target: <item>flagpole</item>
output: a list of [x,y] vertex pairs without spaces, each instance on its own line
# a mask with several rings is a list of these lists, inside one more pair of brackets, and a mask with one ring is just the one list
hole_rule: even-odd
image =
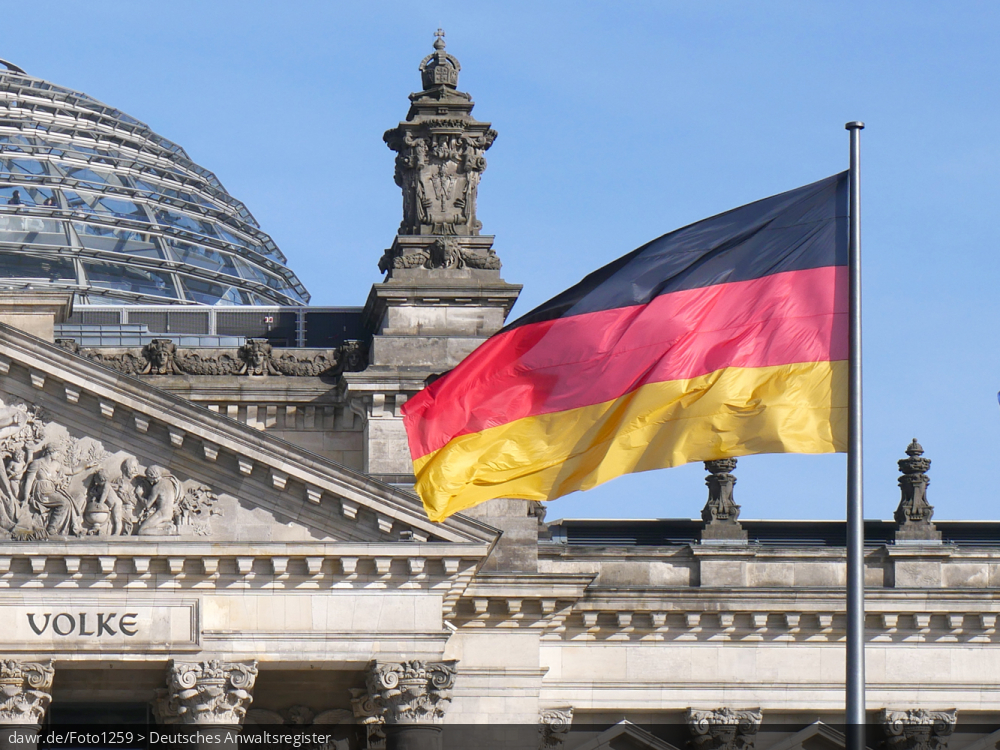
[[848,420],[847,521],[847,645],[846,672],[846,714],[847,750],[865,750],[865,680],[864,657],[864,532],[862,470],[862,361],[860,229],[860,133],[865,123],[855,121],[846,123],[845,127],[850,132],[849,206],[849,353]]

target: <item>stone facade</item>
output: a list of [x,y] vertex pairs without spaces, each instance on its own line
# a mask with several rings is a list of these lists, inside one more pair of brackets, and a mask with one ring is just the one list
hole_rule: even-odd
[[[497,500],[440,524],[429,523],[408,487],[412,477],[400,411],[406,400],[500,329],[521,288],[503,281],[491,238],[481,234],[474,203],[494,131],[471,117],[472,99],[457,90],[459,65],[439,36],[406,120],[387,133],[405,216],[364,307],[365,340],[329,350],[280,350],[255,339],[236,349],[187,351],[164,339],[139,349],[81,349],[70,341],[51,342],[51,325],[37,319],[52,299],[0,298],[0,723],[35,725],[62,706],[150,704],[159,723],[207,727],[276,724],[330,728],[336,748],[450,746],[440,727],[478,724],[495,730],[464,746],[744,750],[842,747],[845,612],[842,525],[739,521],[735,460],[707,462],[708,499],[699,521],[545,523],[543,508],[520,500]],[[866,557],[870,745],[893,750],[992,749],[1000,721],[1000,528],[932,521],[926,493],[930,463],[915,440],[900,463],[902,499],[896,520],[874,525]],[[528,736],[505,733],[510,726],[528,727]]]

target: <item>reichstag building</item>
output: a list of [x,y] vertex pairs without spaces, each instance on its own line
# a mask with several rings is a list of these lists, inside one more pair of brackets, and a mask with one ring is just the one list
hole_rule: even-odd
[[[460,65],[439,36],[420,65],[405,117],[382,136],[395,155],[394,179],[402,197],[401,225],[385,228],[386,251],[371,253],[371,290],[363,307],[311,307],[307,290],[272,239],[213,173],[140,121],[86,95],[34,77],[12,63],[0,63],[0,672],[0,724],[27,729],[72,721],[192,729],[276,725],[321,728],[331,736],[324,750],[462,747],[535,747],[547,750],[831,750],[844,747],[845,529],[843,522],[741,521],[734,492],[736,460],[708,462],[704,508],[691,507],[692,519],[547,521],[541,504],[498,499],[437,525],[428,521],[416,496],[400,410],[406,400],[501,328],[522,287],[504,279],[502,263],[475,210],[494,132],[459,85]],[[1000,745],[1000,525],[933,520],[926,493],[931,463],[916,440],[900,442],[899,505],[894,518],[866,523],[869,746],[894,750],[993,750]],[[448,726],[493,728],[464,744],[449,740]]]

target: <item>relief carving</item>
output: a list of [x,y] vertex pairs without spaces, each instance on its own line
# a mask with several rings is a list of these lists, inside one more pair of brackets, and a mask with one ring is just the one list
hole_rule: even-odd
[[51,688],[54,675],[54,670],[50,662],[46,664],[13,660],[1,660],[0,665],[0,724],[41,725],[51,700]]
[[[426,249],[422,249],[396,256],[391,259],[391,267],[395,269],[423,268],[430,269],[456,269],[469,268],[489,270],[500,270],[502,265],[499,258],[491,248],[484,253],[462,246],[456,238],[440,237]],[[384,258],[380,265],[383,271],[388,270],[388,258]]]
[[75,438],[62,426],[45,419],[40,408],[27,403],[0,403],[0,528],[10,538],[23,541],[60,537],[154,535],[176,535],[182,532],[206,535],[211,533],[210,517],[219,513],[216,496],[210,488],[190,481],[186,485],[161,466],[142,467],[136,457],[109,453],[101,442],[89,437]]
[[153,710],[159,723],[198,725],[212,724],[233,725],[241,724],[252,701],[252,692],[257,674],[257,662],[244,663],[213,660],[199,663],[171,662],[166,680],[167,686],[158,690],[153,703]]
[[[72,339],[59,339],[57,343],[65,349],[115,370],[130,375],[265,376],[276,375],[296,377],[336,376],[344,372],[364,370],[366,363],[363,353],[365,348],[362,342],[348,341],[336,349],[313,350],[293,349],[274,349],[267,340],[250,338],[242,347],[230,349],[200,349],[193,351],[178,348],[171,339],[155,339],[144,347],[118,351],[82,348]],[[475,259],[474,263],[488,263],[493,261]]]

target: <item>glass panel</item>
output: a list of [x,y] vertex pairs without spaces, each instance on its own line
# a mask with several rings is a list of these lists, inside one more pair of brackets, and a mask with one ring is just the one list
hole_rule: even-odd
[[148,217],[140,205],[127,200],[90,194],[81,194],[71,191],[64,191],[65,198],[70,209],[96,214],[110,215],[137,221],[148,222]]
[[218,236],[213,227],[209,222],[201,220],[182,214],[164,209],[158,209],[155,214],[157,222],[169,226],[174,226],[210,237],[214,238]]
[[24,136],[16,135],[0,135],[0,143],[3,151],[22,151],[24,146],[32,146],[34,140]]
[[15,174],[21,174],[42,175],[47,174],[46,164],[42,161],[36,159],[20,158],[9,158],[7,159],[0,159],[0,172]]
[[146,191],[154,196],[163,195],[187,202],[212,207],[216,206],[197,194],[185,191],[181,191],[163,186],[156,186],[144,180],[137,178],[132,178],[133,183],[138,189]]
[[165,258],[164,254],[151,235],[124,229],[115,229],[76,222],[72,225],[76,232],[84,248],[117,252],[144,257]]
[[187,292],[188,299],[204,304],[215,305],[245,305],[252,304],[250,296],[245,292],[234,287],[228,287],[203,280],[184,276],[182,282]]
[[170,250],[175,260],[236,277],[240,276],[234,261],[234,257],[226,253],[169,238],[163,238]]
[[291,291],[292,296],[297,296],[293,288],[285,279],[271,275],[260,268],[248,262],[240,260],[240,269],[245,277],[279,291],[286,292]]
[[178,296],[169,276],[156,271],[125,266],[118,264],[84,261],[84,266],[90,286],[122,290],[136,293],[173,298]]
[[117,174],[103,170],[95,170],[89,167],[79,167],[70,165],[60,162],[59,167],[65,174],[67,178],[77,180],[88,182],[101,186],[106,185],[118,187],[124,186],[123,180]]
[[[28,185],[12,185],[0,187],[0,205],[47,206],[53,205],[54,191],[47,189],[41,189]],[[58,200],[54,205],[58,206]]]
[[53,258],[38,258],[14,252],[0,252],[0,277],[8,278],[40,279],[49,281],[66,280],[75,280],[75,274],[72,261],[67,259]]

